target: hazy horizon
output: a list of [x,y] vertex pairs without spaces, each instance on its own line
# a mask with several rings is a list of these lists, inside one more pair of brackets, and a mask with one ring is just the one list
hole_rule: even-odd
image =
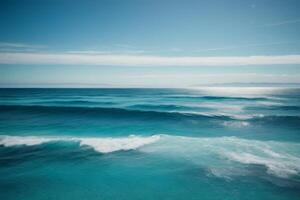
[[230,83],[218,83],[204,84],[200,84],[184,86],[177,86],[163,85],[154,87],[150,85],[120,85],[98,84],[75,84],[77,83],[71,84],[43,84],[23,85],[25,84],[15,85],[10,84],[8,85],[0,85],[0,89],[11,88],[43,88],[47,89],[48,88],[54,88],[52,89],[59,88],[65,88],[76,89],[85,88],[89,89],[98,88],[102,89],[106,88],[108,89],[112,89],[116,88],[117,89],[122,88],[126,89],[135,88],[147,89],[148,88],[187,88],[194,89],[192,88],[213,87],[287,87],[300,88],[300,83],[259,83],[261,82],[253,83],[246,83],[248,82],[242,83],[236,82]]

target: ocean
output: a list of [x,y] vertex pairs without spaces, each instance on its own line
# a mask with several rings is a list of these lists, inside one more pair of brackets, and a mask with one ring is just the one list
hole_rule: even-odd
[[293,200],[300,199],[300,89],[294,88],[266,87],[208,87],[189,89],[0,89],[0,200],[12,199],[33,200],[66,199],[135,200],[139,199],[146,200],[158,199],[167,200],[211,200],[284,199]]

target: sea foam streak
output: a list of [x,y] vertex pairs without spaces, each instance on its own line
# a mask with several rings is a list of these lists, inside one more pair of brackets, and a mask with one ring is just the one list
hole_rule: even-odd
[[[267,173],[278,177],[285,178],[292,176],[298,176],[300,173],[300,144],[296,143],[288,142],[262,141],[244,139],[236,137],[197,138],[193,137],[172,136],[164,135],[158,142],[140,149],[140,151],[151,153],[156,153],[170,157],[172,156],[186,160],[198,165],[213,169],[214,175],[223,177],[228,175],[232,175],[232,171],[225,170],[234,168],[234,171],[242,171],[237,169],[243,168],[243,165],[261,165],[266,167]],[[219,168],[218,172],[215,171]]]
[[[115,138],[79,137],[53,137],[31,136],[0,136],[0,145],[7,147],[19,145],[25,145],[29,146],[52,142],[58,142],[62,141],[69,142],[78,142],[80,146],[87,146],[101,153],[109,153],[117,151],[136,150],[150,154],[156,154],[160,156],[171,157],[189,162],[207,168],[214,176],[224,177],[236,175],[235,172],[241,172],[245,165],[260,165],[266,167],[267,173],[282,178],[288,178],[292,176],[299,176],[300,172],[300,143],[267,141],[249,140],[236,137],[218,137],[207,138],[189,137],[165,135],[141,136],[133,136]],[[233,173],[230,169],[234,169]]]
[[160,136],[141,137],[137,136],[132,136],[121,138],[95,138],[65,137],[50,137],[28,136],[0,136],[0,145],[7,147],[21,145],[31,146],[34,145],[39,145],[44,143],[64,141],[67,142],[79,142],[80,146],[88,146],[92,148],[96,151],[103,153],[108,153],[123,150],[133,150],[145,145],[152,143],[159,140]]

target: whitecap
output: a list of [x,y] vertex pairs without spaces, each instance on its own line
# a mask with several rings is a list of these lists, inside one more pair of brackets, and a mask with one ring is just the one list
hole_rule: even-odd
[[224,124],[223,125],[227,127],[238,128],[246,127],[250,125],[250,123],[245,121],[226,121],[222,123]]
[[30,146],[43,144],[44,143],[48,143],[48,142],[60,140],[59,138],[44,137],[28,136],[0,136],[0,145],[2,145],[6,147],[22,145]]
[[[182,161],[196,165],[202,168],[211,169],[211,174],[221,177],[230,177],[234,176],[234,172],[244,173],[247,165],[260,165],[266,167],[266,173],[282,178],[287,178],[300,175],[300,144],[292,142],[264,141],[238,138],[239,137],[213,137],[207,138],[164,135],[142,136],[134,136],[110,138],[100,137],[61,137],[39,136],[9,136],[0,136],[0,145],[7,147],[23,145],[29,146],[42,144],[52,142],[59,142],[63,141],[70,142],[78,142],[80,147],[88,147],[100,153],[108,153],[120,151],[136,150],[148,154],[156,154],[162,157],[171,158],[175,160]],[[220,170],[222,168],[231,170]]]
[[92,137],[88,138],[80,137],[57,137],[35,136],[0,136],[0,145],[7,147],[24,145],[25,146],[41,145],[42,144],[52,142],[63,142],[61,141],[70,142],[79,142],[80,146],[88,146],[97,151],[103,153],[107,153],[124,150],[134,150],[145,145],[152,143],[160,139],[160,135],[144,137],[137,136],[133,136],[116,138],[102,138]]
[[80,145],[83,146],[88,146],[92,148],[96,151],[103,153],[108,153],[123,150],[134,150],[145,145],[153,143],[157,141],[160,138],[157,134],[156,136],[144,137],[135,136],[131,136],[124,138],[81,138],[80,141]]
[[[214,169],[218,168],[217,173],[215,169],[210,172],[219,176],[222,173],[230,173],[221,175],[225,177],[232,176],[231,171],[244,171],[236,169],[241,169],[248,165],[260,165],[265,167],[267,173],[282,178],[286,178],[300,175],[300,144],[291,142],[260,141],[256,140],[244,139],[236,137],[222,137],[202,138],[164,135],[159,142],[153,144],[140,149],[140,151],[151,153],[158,153],[165,156],[177,158],[191,162],[202,167]],[[227,168],[237,168],[234,170],[229,170],[219,170],[220,167]]]

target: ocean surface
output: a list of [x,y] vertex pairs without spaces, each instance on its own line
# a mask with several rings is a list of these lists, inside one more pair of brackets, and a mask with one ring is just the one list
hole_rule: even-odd
[[281,199],[300,200],[300,89],[292,88],[211,87],[194,89],[0,89],[0,199],[45,200],[87,199],[112,200],[150,200],[154,199],[169,200],[240,200]]

